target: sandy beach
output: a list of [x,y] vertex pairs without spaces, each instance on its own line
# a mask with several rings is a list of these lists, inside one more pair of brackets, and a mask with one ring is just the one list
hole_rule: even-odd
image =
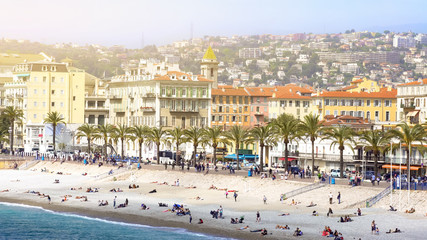
[[[55,211],[72,213],[99,218],[147,225],[185,228],[191,231],[239,239],[259,239],[263,237],[271,239],[290,239],[297,226],[304,232],[303,239],[321,239],[322,230],[327,226],[342,233],[345,239],[414,239],[423,238],[427,222],[425,201],[427,194],[423,192],[413,192],[411,206],[418,210],[413,214],[406,214],[402,212],[409,206],[404,205],[396,212],[387,211],[390,200],[389,196],[383,199],[372,208],[362,208],[362,217],[353,216],[358,207],[363,207],[366,200],[381,192],[383,188],[375,188],[368,185],[356,187],[345,185],[329,185],[280,202],[280,195],[305,186],[310,183],[290,180],[277,180],[229,175],[225,170],[223,174],[205,174],[192,171],[143,169],[139,170],[120,169],[110,166],[85,165],[78,163],[63,163],[41,162],[25,170],[1,170],[0,202],[12,202],[38,206]],[[189,216],[179,216],[166,210],[171,208],[174,203],[181,204],[190,209],[193,221],[189,224]],[[209,211],[219,209],[222,205],[224,219],[213,219]],[[372,219],[376,221],[380,230],[380,235],[371,235],[370,226]],[[117,206],[128,199],[129,203],[125,208],[113,208],[113,200],[117,195]],[[340,216],[351,215],[354,221],[346,223],[338,222]],[[250,232],[250,230],[266,228],[269,234],[265,236]],[[230,224],[230,218],[239,218],[244,215],[244,224]],[[50,196],[52,200],[48,204],[48,199],[25,191],[36,191]],[[402,233],[386,235],[385,231],[396,228],[402,229]],[[226,199],[225,189],[239,191],[236,202],[231,191]],[[109,206],[97,206],[100,200],[108,200]],[[275,229],[279,225],[289,225],[290,230]],[[325,216],[330,206],[335,213],[329,217]],[[140,210],[141,203],[147,204],[150,210]],[[329,193],[333,194],[334,203],[330,205],[328,197]],[[260,211],[261,221],[256,223],[256,211]],[[97,188],[99,192],[86,192],[87,188]],[[128,189],[130,184],[139,185],[138,189]],[[340,205],[336,198],[339,191],[342,195]],[[169,204],[168,208],[158,206],[159,202]],[[121,188],[124,192],[109,192],[113,189]],[[87,196],[87,202],[75,197]],[[318,212],[320,216],[312,216],[313,209]],[[306,207],[312,202],[318,205],[314,207]],[[65,195],[69,195],[68,200],[61,202]],[[265,195],[267,199],[267,205],[262,201]],[[179,186],[172,185],[179,179]],[[290,205],[293,198],[297,205]],[[203,224],[196,224],[201,217]],[[246,226],[250,228],[243,230],[237,230]],[[157,193],[148,193],[156,188]],[[113,168],[113,175],[107,174]],[[218,189],[209,189],[213,185]],[[285,213],[290,215],[279,216]],[[402,196],[407,196],[405,191]]]

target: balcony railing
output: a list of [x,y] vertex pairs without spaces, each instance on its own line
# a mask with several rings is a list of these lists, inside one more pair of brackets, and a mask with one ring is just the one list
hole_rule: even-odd
[[155,109],[152,107],[142,107],[140,108],[142,112],[155,112]]
[[199,109],[197,108],[195,109],[170,109],[171,114],[172,113],[176,113],[180,112],[178,113],[186,112],[191,113],[195,113],[199,112]]

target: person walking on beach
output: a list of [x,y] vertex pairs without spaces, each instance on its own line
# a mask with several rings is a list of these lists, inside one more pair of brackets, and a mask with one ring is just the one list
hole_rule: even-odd
[[128,206],[128,198],[126,198],[125,202],[125,206]]
[[116,208],[116,201],[117,197],[116,195],[113,201],[113,208]]
[[340,192],[338,192],[337,201],[338,199],[338,204],[340,204],[341,196]]
[[226,189],[225,195],[227,199],[228,197],[228,191]]
[[333,195],[331,191],[329,195],[329,201],[331,205],[333,200]]
[[51,199],[50,195],[48,195],[48,199],[49,205],[51,203]]
[[266,203],[267,201],[267,199],[265,195],[264,196],[263,198],[264,204],[268,204]]
[[236,191],[235,190],[234,195],[235,202],[237,202],[237,196],[238,196]]
[[256,216],[256,222],[260,222],[261,220],[259,211],[257,211]]
[[223,218],[223,208],[221,204],[219,210],[219,215],[221,216],[219,216],[222,220]]
[[189,222],[191,225],[192,221],[192,215],[190,213],[189,218]]
[[377,228],[376,225],[375,220],[373,220],[371,224],[371,234],[374,234],[375,233]]

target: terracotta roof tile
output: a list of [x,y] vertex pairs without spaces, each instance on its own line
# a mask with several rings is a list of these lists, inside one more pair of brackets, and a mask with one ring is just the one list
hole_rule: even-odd
[[249,94],[242,88],[220,88],[216,89],[212,89],[212,96],[249,96]]
[[422,83],[418,81],[413,81],[408,83],[397,85],[400,86],[404,86],[415,85],[419,85],[423,84],[423,85],[427,84],[427,78],[426,78],[422,80]]

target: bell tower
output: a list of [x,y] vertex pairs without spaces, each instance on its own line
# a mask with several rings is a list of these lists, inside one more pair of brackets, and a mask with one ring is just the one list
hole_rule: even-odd
[[217,88],[218,84],[218,64],[219,64],[212,48],[209,46],[205,54],[204,55],[202,60],[200,64],[201,64],[201,75],[203,75],[206,79],[213,80],[213,84],[212,86],[213,88]]

